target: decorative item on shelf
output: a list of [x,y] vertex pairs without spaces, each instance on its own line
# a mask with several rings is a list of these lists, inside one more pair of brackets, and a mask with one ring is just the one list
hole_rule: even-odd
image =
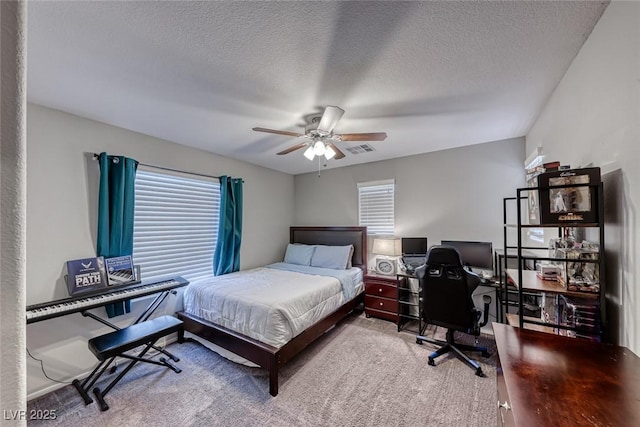
[[596,248],[583,246],[579,248],[561,248],[557,250],[558,258],[561,258],[574,261],[564,262],[559,275],[559,282],[564,285],[567,290],[595,293],[599,293],[599,277],[597,265],[599,250]]
[[594,303],[592,299],[588,299],[563,295],[559,295],[556,312],[558,324],[570,327],[575,329],[564,329],[558,328],[557,333],[561,335],[584,338],[596,341],[600,341],[599,337],[601,326],[599,309],[598,305]]
[[550,323],[554,324],[557,323],[557,305],[554,296],[548,295],[543,292],[540,299],[540,306],[541,320],[546,323]]
[[[595,223],[599,221],[598,214],[597,186],[601,181],[600,167],[578,169],[568,169],[556,168],[558,170],[541,173],[528,181],[528,187],[539,187],[539,190],[530,191],[529,204],[529,215],[530,223],[536,224],[587,223]],[[569,185],[577,185],[574,187],[566,187]]]
[[376,272],[385,275],[394,275],[396,272],[397,258],[401,253],[401,240],[394,238],[375,238],[373,246],[372,253],[380,256],[376,256]]
[[558,258],[558,250],[564,248],[572,248],[577,245],[575,239],[572,234],[568,234],[562,238],[554,238],[550,239],[549,244],[549,258]]
[[559,267],[552,265],[548,265],[538,264],[537,269],[537,277],[543,280],[552,281],[557,281],[559,273]]
[[551,239],[550,242],[549,257],[569,261],[556,262],[557,272],[557,279],[568,291],[577,291],[595,293],[599,292],[599,277],[598,260],[600,249],[597,243],[584,240],[581,242],[576,241],[573,232],[571,228],[566,228],[567,233],[563,238]]

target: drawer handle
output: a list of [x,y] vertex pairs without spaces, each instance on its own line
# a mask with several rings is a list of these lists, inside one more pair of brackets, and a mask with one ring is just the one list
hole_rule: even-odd
[[378,304],[381,306],[385,305],[381,302]]
[[383,290],[382,289],[381,287],[379,290],[379,291],[381,294]]
[[505,402],[501,404],[499,400],[498,403],[500,408],[504,408],[507,412],[508,411],[512,408],[511,407],[508,402],[509,401],[505,401]]

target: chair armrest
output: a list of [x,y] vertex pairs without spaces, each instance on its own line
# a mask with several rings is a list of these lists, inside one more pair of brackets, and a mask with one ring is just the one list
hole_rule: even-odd
[[488,295],[484,295],[483,298],[484,307],[483,308],[483,320],[479,327],[482,327],[486,325],[488,321],[489,309],[489,307],[492,301],[491,297]]

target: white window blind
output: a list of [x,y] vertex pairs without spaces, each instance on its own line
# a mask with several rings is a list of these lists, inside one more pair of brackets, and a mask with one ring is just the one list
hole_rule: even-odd
[[192,282],[213,275],[213,256],[217,238],[220,197],[220,183],[216,180],[197,177],[187,177],[146,170],[137,170],[135,188],[134,236],[133,254],[134,263],[141,266],[141,279],[152,279],[164,276],[180,275]]
[[386,180],[372,182],[358,183],[359,203],[359,222],[360,226],[367,226],[367,233],[373,235],[394,235],[394,194],[395,184],[394,180]]

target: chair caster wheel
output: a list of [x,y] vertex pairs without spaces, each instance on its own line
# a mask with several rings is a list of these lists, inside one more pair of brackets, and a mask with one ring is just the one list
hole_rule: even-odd
[[481,368],[478,368],[476,371],[476,375],[480,377],[485,377],[484,373],[482,372]]
[[490,353],[488,352],[482,352],[482,356],[486,358],[490,356]]
[[429,358],[428,361],[428,365],[433,366],[435,366],[435,363],[433,359],[431,358]]
[[417,344],[422,345],[423,343],[423,341],[422,340],[417,338],[416,341]]

